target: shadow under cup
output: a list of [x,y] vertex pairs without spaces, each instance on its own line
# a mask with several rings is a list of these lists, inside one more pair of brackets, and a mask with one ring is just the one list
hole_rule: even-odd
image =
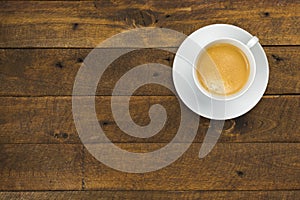
[[[256,65],[254,57],[250,49],[254,45],[249,41],[247,45],[237,40],[230,38],[220,38],[222,39],[215,40],[209,43],[199,50],[199,53],[193,65],[193,78],[195,83],[200,91],[201,92],[208,97],[217,100],[232,100],[237,98],[244,94],[249,88],[253,82],[255,77],[256,69]],[[230,84],[238,86],[239,83],[241,86],[240,88],[232,93],[227,93],[229,87],[230,89]],[[247,68],[245,72],[248,75],[244,81],[241,80],[243,74],[245,77],[245,74],[238,73],[239,71],[244,70],[245,67]],[[243,57],[245,66],[241,64],[236,64],[242,62],[235,62],[242,59],[237,57],[238,56]],[[219,53],[223,51],[226,53],[221,54]]]

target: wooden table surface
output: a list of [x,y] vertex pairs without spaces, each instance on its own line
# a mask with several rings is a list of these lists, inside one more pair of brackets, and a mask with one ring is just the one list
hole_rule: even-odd
[[[164,1],[154,0],[114,0],[106,1],[1,1],[0,6],[0,189],[0,199],[91,199],[95,198],[112,199],[170,199],[300,199],[300,131],[299,127],[300,57],[300,0],[290,0],[219,1],[181,0]],[[223,132],[216,146],[210,154],[202,160],[197,157],[202,142],[209,123],[208,119],[201,118],[197,136],[190,148],[178,160],[167,167],[157,171],[143,174],[124,173],[110,168],[96,160],[86,149],[80,140],[73,121],[71,99],[73,84],[77,72],[88,53],[102,41],[120,32],[140,27],[160,27],[173,29],[188,35],[201,27],[215,23],[227,23],[236,25],[259,37],[268,57],[270,72],[268,88],[263,98],[255,108],[243,116],[226,121]],[[168,90],[158,85],[149,85],[139,88],[131,98],[130,105],[131,114],[136,123],[142,125],[149,123],[148,110],[151,105],[158,103],[164,106],[168,113],[168,121],[159,134],[147,139],[138,139],[125,134],[119,129],[114,120],[110,108],[110,101],[113,87],[117,80],[130,69],[140,64],[151,62],[158,62],[172,67],[174,54],[156,49],[145,49],[128,53],[117,60],[108,68],[100,82],[101,87],[97,89],[96,107],[98,119],[107,136],[118,146],[131,151],[151,151],[167,144],[176,134],[179,119],[177,98]]]

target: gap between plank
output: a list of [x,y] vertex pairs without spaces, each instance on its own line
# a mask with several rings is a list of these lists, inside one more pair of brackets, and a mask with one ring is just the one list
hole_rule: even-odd
[[[270,142],[265,141],[245,142],[235,142],[230,141],[226,142],[217,142],[217,144],[299,144],[300,142],[300,141],[288,141],[290,142],[282,141],[274,141]],[[81,143],[0,143],[0,145],[84,145]],[[125,142],[127,141],[121,142],[113,142],[112,140],[113,144],[167,144],[170,142]],[[95,143],[88,143],[91,144],[110,144],[108,143],[102,142],[99,142]],[[187,144],[187,142],[172,142],[175,144]],[[190,144],[203,144],[203,142],[193,142]]]
[[293,189],[267,190],[114,190],[104,189],[106,190],[92,189],[90,190],[84,190],[86,191],[78,190],[0,190],[0,194],[3,192],[107,192],[105,191],[110,192],[257,192],[255,191],[267,192],[278,191],[276,192],[284,191],[288,192],[289,191],[300,191],[300,189]]
[[[71,97],[74,95],[0,95],[0,98],[48,98],[65,97]],[[281,94],[266,94],[262,96],[267,98],[270,97],[270,98],[275,97],[288,97],[299,96],[300,94],[300,93],[285,93]],[[133,97],[144,97],[142,96],[149,97],[175,97],[175,95],[119,95],[116,97],[124,97],[128,96]],[[76,95],[76,97],[94,97],[92,96],[99,97],[110,97],[113,95],[109,95],[103,94],[105,95]]]
[[[97,48],[97,46],[93,47],[41,47],[43,46],[39,47],[38,46],[36,47],[0,47],[0,50],[13,49],[19,50],[26,49],[61,49],[91,49]],[[300,47],[300,44],[290,45],[291,44],[285,45],[287,44],[277,45],[279,44],[275,45],[265,44],[267,45],[262,45],[262,47],[279,47],[277,48],[284,47]],[[98,48],[101,49],[142,49],[144,48],[130,47],[111,47],[107,48]],[[179,48],[179,46],[162,46],[160,47],[154,47],[157,48]],[[153,47],[149,48],[151,49],[155,48]]]

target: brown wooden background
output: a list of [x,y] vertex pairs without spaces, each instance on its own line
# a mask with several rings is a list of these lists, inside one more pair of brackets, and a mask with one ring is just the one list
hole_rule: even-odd
[[[0,6],[0,188],[0,199],[91,199],[95,198],[110,199],[166,199],[170,198],[207,199],[300,199],[300,131],[299,127],[300,57],[300,4],[299,0],[251,1],[228,1],[174,0],[170,1],[146,0],[123,1],[119,0],[82,2],[74,1],[1,1]],[[160,27],[169,28],[188,34],[206,25],[214,23],[227,23],[239,26],[259,37],[268,57],[270,68],[270,78],[268,88],[264,97],[254,109],[242,117],[227,121],[222,135],[217,145],[209,155],[201,160],[197,157],[209,120],[201,118],[197,137],[187,152],[178,160],[162,170],[144,174],[132,174],[120,172],[107,167],[93,158],[82,145],[74,126],[71,109],[71,95],[75,76],[83,60],[92,49],[102,41],[120,32],[138,27]],[[149,107],[156,102],[164,105],[168,113],[168,120],[163,130],[155,136],[148,139],[136,139],[121,132],[115,124],[110,109],[110,97],[112,89],[119,77],[134,66],[153,61],[172,66],[174,55],[164,51],[152,49],[130,52],[114,62],[105,73],[105,77],[101,79],[96,106],[99,122],[110,139],[123,148],[132,151],[143,152],[159,148],[169,142],[176,133],[179,120],[178,111],[178,102],[173,94],[164,88],[153,85],[141,87],[131,99],[130,107],[133,118],[137,124],[144,125],[150,122],[147,113]]]

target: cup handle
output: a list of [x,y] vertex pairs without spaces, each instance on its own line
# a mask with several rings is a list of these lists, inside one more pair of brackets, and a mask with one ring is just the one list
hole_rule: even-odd
[[248,48],[251,48],[257,44],[259,40],[256,36],[254,36],[247,42],[246,46],[247,44]]

